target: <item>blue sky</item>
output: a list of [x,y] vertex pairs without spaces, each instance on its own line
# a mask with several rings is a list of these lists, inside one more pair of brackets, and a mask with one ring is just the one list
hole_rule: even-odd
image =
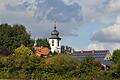
[[50,33],[53,29],[55,19],[57,22],[57,28],[59,31],[62,38],[62,44],[71,46],[77,50],[84,50],[103,49],[108,49],[110,50],[119,49],[120,47],[120,0],[0,0],[0,23],[19,24],[21,24],[25,25],[28,31],[31,31],[33,39],[34,38],[48,38],[50,35]]

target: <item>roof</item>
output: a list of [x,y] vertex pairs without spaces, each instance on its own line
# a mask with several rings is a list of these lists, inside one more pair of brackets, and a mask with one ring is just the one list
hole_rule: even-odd
[[112,61],[111,61],[106,60],[101,63],[103,64],[109,66],[115,63]]
[[61,38],[57,36],[51,35],[52,36],[48,39],[57,39],[61,40]]
[[50,52],[50,49],[46,47],[35,47],[35,54],[38,56],[48,56]]
[[1,47],[0,48],[0,55],[2,55],[7,56],[11,54],[9,50],[7,48]]
[[61,40],[60,36],[59,38],[59,33],[56,29],[56,25],[55,23],[54,29],[51,33],[51,37],[48,39],[57,39]]
[[51,35],[55,35],[58,36],[59,34],[60,33],[56,30],[56,26],[55,25],[53,32],[52,30]]
[[93,57],[95,61],[98,61],[103,62],[107,54],[110,54],[109,50],[94,50],[90,51],[76,51],[71,55],[77,57],[81,60],[83,60],[87,57],[89,56]]

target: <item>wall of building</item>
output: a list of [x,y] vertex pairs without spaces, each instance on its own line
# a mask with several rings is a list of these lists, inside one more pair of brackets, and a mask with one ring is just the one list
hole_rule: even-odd
[[[61,44],[60,40],[56,39],[49,39],[49,43],[51,47],[51,51],[54,52],[55,51],[60,53],[61,51]],[[52,44],[52,40],[54,40],[54,47]],[[59,47],[58,45],[59,42]]]

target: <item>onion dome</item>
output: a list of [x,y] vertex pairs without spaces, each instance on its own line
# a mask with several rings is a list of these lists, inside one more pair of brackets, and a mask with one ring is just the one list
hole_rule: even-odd
[[54,29],[51,33],[51,37],[48,39],[62,39],[60,38],[59,37],[59,31],[56,30],[56,24],[55,22]]
[[51,36],[52,35],[58,36],[59,34],[59,33],[56,29],[56,27],[53,28],[55,29],[51,32]]

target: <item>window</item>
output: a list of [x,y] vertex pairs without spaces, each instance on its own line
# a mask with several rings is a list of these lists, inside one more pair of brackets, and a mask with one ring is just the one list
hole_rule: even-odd
[[52,46],[54,46],[54,40],[52,40]]
[[58,41],[58,47],[59,45],[59,39]]

